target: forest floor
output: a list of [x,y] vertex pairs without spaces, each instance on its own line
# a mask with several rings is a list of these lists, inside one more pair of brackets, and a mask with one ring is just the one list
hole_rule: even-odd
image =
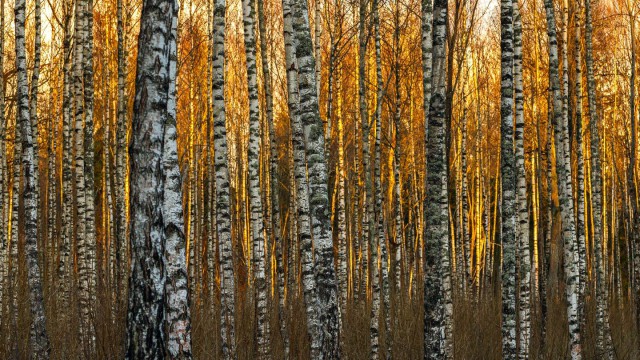
[[[457,297],[454,301],[454,339],[455,359],[470,359],[495,360],[501,359],[500,296],[486,294],[476,301]],[[392,359],[421,359],[423,348],[423,305],[422,296],[406,297],[391,302],[391,332],[387,332],[382,319],[380,326],[380,350],[384,352],[386,336],[392,335]],[[531,359],[567,359],[569,340],[565,313],[564,298],[553,292],[550,296],[546,340],[543,345],[540,334],[540,302],[535,302],[532,319]],[[221,359],[219,335],[219,306],[211,304],[209,296],[202,294],[200,300],[192,304],[192,344],[195,359]],[[83,359],[82,350],[78,348],[77,317],[64,315],[75,312],[74,307],[66,309],[56,309],[55,292],[49,292],[46,298],[48,327],[52,348],[51,359]],[[126,329],[126,315],[122,310],[116,320],[109,320],[111,306],[101,306],[110,303],[102,296],[98,296],[96,324],[98,359],[122,359]],[[634,321],[633,311],[627,302],[620,302],[614,299],[610,309],[610,322],[615,352],[615,359],[628,360],[640,359],[639,338]],[[370,305],[360,304],[347,306],[344,319],[343,344],[343,357],[347,359],[367,359],[369,351]],[[24,290],[19,295],[19,314],[16,327],[3,320],[0,330],[0,359],[25,359],[29,330],[28,301]],[[290,336],[290,359],[307,359],[309,352],[309,343],[306,330],[306,318],[302,296],[294,296],[285,312],[286,322]],[[253,359],[254,308],[249,296],[239,296],[236,315],[237,325],[236,329],[238,360]],[[595,353],[595,330],[594,317],[595,307],[592,297],[588,297],[583,335],[584,360],[603,358]],[[270,329],[272,334],[271,349],[272,359],[284,359],[283,338],[280,331],[276,303],[272,302]],[[120,298],[120,309],[126,308],[126,299]],[[3,313],[8,315],[6,306]]]

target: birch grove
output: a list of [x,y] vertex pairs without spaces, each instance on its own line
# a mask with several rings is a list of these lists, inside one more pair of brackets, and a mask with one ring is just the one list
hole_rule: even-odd
[[255,359],[639,359],[640,260],[638,192],[638,57],[640,50],[640,2],[629,0],[455,0],[314,0],[0,0],[0,335],[0,358],[13,359]]

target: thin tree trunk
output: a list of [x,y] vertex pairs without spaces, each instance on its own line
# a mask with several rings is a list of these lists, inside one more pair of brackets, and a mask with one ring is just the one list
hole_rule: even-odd
[[295,214],[300,242],[300,255],[302,270],[302,281],[307,321],[307,329],[311,342],[311,359],[321,359],[322,346],[320,334],[321,328],[319,321],[317,289],[313,266],[313,255],[310,213],[308,179],[305,167],[305,153],[303,129],[300,118],[297,49],[297,40],[295,36],[293,25],[294,8],[297,4],[291,4],[290,0],[283,0],[285,49],[287,69],[288,104],[290,121],[294,163],[293,168],[296,189],[295,193],[297,214]]
[[[371,260],[371,294],[372,292],[370,323],[370,340],[371,348],[370,359],[375,360],[379,358],[380,309],[381,291],[380,266],[381,260],[380,247],[381,243],[385,241],[384,234],[383,218],[381,202],[380,175],[380,144],[379,140],[380,132],[380,118],[382,86],[381,82],[382,80],[380,58],[380,29],[378,6],[377,0],[373,0],[372,7],[374,34],[375,60],[376,68],[376,89],[374,118],[375,122],[374,169],[374,184],[371,184],[370,173],[365,165],[367,188],[367,203],[375,203],[374,212],[369,212],[369,216],[374,216],[369,220],[374,220],[375,226],[371,235],[369,244]],[[368,190],[370,186],[374,186],[375,190],[375,197],[370,199],[369,195],[373,195],[373,191]],[[368,137],[365,138],[365,149],[368,148]],[[386,267],[386,263],[382,263],[382,268]]]
[[84,216],[86,244],[87,287],[88,297],[87,308],[89,315],[86,319],[86,337],[88,354],[93,355],[95,351],[95,337],[93,321],[93,316],[95,305],[96,291],[95,287],[97,278],[95,262],[96,256],[95,207],[94,174],[93,113],[94,104],[93,65],[93,0],[86,0],[84,9],[83,40],[83,73],[84,95],[84,131],[83,138],[84,168],[86,212]]
[[235,322],[235,278],[233,262],[233,253],[232,224],[230,210],[230,192],[226,119],[224,90],[225,86],[224,75],[225,39],[226,7],[225,0],[216,0],[214,12],[214,38],[213,61],[213,87],[212,91],[213,101],[215,162],[216,180],[216,216],[217,234],[219,242],[220,281],[221,297],[221,334],[223,355],[225,359],[236,359]]
[[516,186],[517,190],[516,197],[517,206],[516,215],[517,224],[516,228],[517,236],[517,255],[519,260],[518,273],[517,277],[519,281],[518,304],[519,338],[518,359],[529,359],[529,347],[531,335],[531,261],[529,245],[529,217],[528,210],[524,142],[524,106],[523,83],[522,52],[522,25],[518,0],[513,0],[514,44],[514,75],[515,97],[515,144]]
[[270,337],[269,322],[267,315],[267,292],[266,273],[265,240],[263,214],[263,208],[259,172],[260,130],[260,122],[256,67],[255,18],[255,9],[251,0],[243,0],[242,4],[246,61],[247,65],[249,101],[249,135],[248,158],[248,168],[251,223],[251,231],[253,243],[253,275],[256,294],[256,317],[257,321],[256,338],[257,355],[261,358],[269,358],[269,341]]
[[49,359],[49,341],[46,326],[43,292],[43,288],[38,260],[38,219],[35,192],[35,159],[32,134],[32,126],[29,115],[29,97],[27,77],[25,42],[25,15],[26,1],[18,0],[15,4],[15,41],[17,80],[17,118],[20,124],[22,148],[22,165],[25,182],[22,197],[24,203],[25,245],[31,319],[30,329],[29,350],[29,358]]
[[[448,0],[435,0],[433,4],[433,58],[431,82],[433,89],[429,100],[427,143],[427,174],[425,240],[426,264],[425,262],[424,307],[425,314],[424,323],[424,359],[453,358],[452,313],[453,309],[452,300],[450,256],[450,246],[447,173],[445,137],[446,125],[446,78],[447,60],[445,51],[448,4]],[[423,25],[423,40],[425,30]]]
[[[343,99],[341,85],[341,81],[336,84],[339,91],[337,100],[336,113],[338,133],[338,164],[337,168],[338,184],[338,207],[337,211],[338,221],[338,277],[340,284],[340,303],[341,315],[344,319],[349,293],[349,272],[348,264],[347,241],[345,191],[347,184],[345,173],[345,164],[344,127],[342,115],[342,103]],[[342,79],[342,69],[341,65],[338,71],[339,75],[338,79]]]
[[73,91],[75,112],[74,117],[74,130],[75,188],[77,219],[75,227],[77,246],[79,309],[80,320],[79,325],[79,340],[81,344],[85,345],[89,338],[91,307],[90,286],[91,270],[89,248],[91,243],[87,237],[86,230],[87,224],[85,220],[87,207],[86,197],[85,166],[84,129],[83,118],[85,114],[85,103],[83,97],[83,70],[84,54],[83,47],[86,32],[85,21],[87,0],[77,0],[75,4],[75,35],[73,73]]
[[580,15],[582,10],[581,1],[576,0],[575,21],[575,67],[576,71],[575,76],[575,93],[576,101],[575,105],[576,123],[575,133],[576,139],[577,165],[577,206],[578,206],[576,230],[577,230],[577,248],[579,276],[578,295],[579,308],[578,315],[582,327],[584,323],[584,306],[587,276],[586,253],[585,214],[585,179],[584,158],[582,146],[583,140],[582,107],[583,107],[582,76],[582,71]]
[[[424,125],[425,140],[424,145],[425,164],[424,189],[428,189],[428,176],[426,173],[428,169],[427,158],[428,160],[429,138],[429,112],[432,89],[433,49],[433,36],[432,32],[433,24],[433,0],[421,0],[421,46],[423,87],[423,107],[425,120]],[[424,200],[422,206],[422,212],[419,216],[422,220],[422,241],[415,241],[418,248],[416,262],[416,274],[414,280],[421,274],[424,267],[423,253],[424,242],[426,241],[427,219],[428,198],[424,195]],[[413,285],[412,288],[417,288]]]
[[564,246],[564,269],[567,281],[566,291],[567,301],[567,312],[571,349],[571,357],[575,360],[581,358],[582,353],[578,315],[577,283],[578,275],[577,258],[575,249],[576,241],[574,206],[571,177],[570,154],[568,135],[568,115],[564,111],[560,86],[558,55],[554,7],[551,0],[544,0],[547,18],[547,31],[549,39],[549,64],[550,90],[552,95],[554,132],[555,138],[557,180],[560,203],[558,208],[562,216],[562,227]]
[[362,260],[363,265],[361,290],[365,299],[368,298],[368,286],[369,268],[371,264],[368,244],[370,244],[373,230],[374,212],[373,187],[370,164],[371,160],[370,149],[370,124],[367,99],[367,76],[366,72],[367,54],[367,46],[368,30],[365,25],[367,16],[367,0],[360,0],[359,37],[358,69],[360,118],[362,129],[362,156],[364,184],[365,188],[362,218],[362,237],[361,242],[363,245],[361,249],[363,253]]
[[65,6],[64,29],[63,52],[63,98],[62,102],[63,120],[63,134],[62,173],[61,200],[63,208],[62,221],[62,234],[59,252],[58,279],[58,290],[60,294],[58,306],[62,314],[61,318],[65,320],[69,299],[69,289],[70,291],[69,279],[71,268],[71,251],[74,230],[72,213],[73,207],[72,178],[72,150],[71,146],[72,142],[71,129],[72,113],[72,96],[71,92],[72,72],[71,26],[71,16],[72,18],[71,6]]
[[[34,23],[35,27],[34,40],[34,53],[33,66],[31,78],[29,101],[29,114],[31,121],[32,134],[33,138],[34,156],[34,182],[35,186],[34,191],[34,197],[38,213],[43,208],[40,204],[39,165],[38,119],[38,115],[37,111],[38,105],[38,86],[40,73],[41,53],[41,0],[34,0]],[[38,245],[43,248],[44,243],[42,233],[39,232]],[[42,211],[38,216],[38,228],[43,229],[40,225],[43,213]],[[44,251],[40,256],[40,266],[44,266],[42,259],[45,255]]]
[[393,243],[394,255],[394,266],[395,294],[399,295],[402,289],[401,260],[401,251],[403,247],[403,233],[402,198],[402,188],[400,172],[402,153],[402,145],[400,141],[401,133],[401,116],[400,65],[400,55],[402,50],[400,46],[400,21],[399,16],[400,8],[400,4],[396,2],[395,17],[394,40],[395,48],[394,53],[395,57],[394,72],[396,94],[395,95],[394,128],[395,143],[393,164],[394,192],[394,203],[395,237]]
[[165,282],[164,286],[165,296],[165,309],[164,320],[166,328],[166,339],[167,355],[172,359],[191,359],[191,325],[188,293],[186,263],[186,242],[185,238],[182,199],[182,180],[179,168],[177,146],[176,115],[177,40],[178,14],[177,1],[174,5],[169,40],[168,85],[167,114],[164,130],[162,147],[163,185],[162,214],[165,264]]
[[286,324],[284,310],[284,272],[282,252],[282,242],[279,195],[278,150],[276,139],[275,123],[273,113],[273,97],[271,87],[271,76],[267,51],[267,42],[266,21],[263,7],[263,1],[257,1],[259,24],[260,50],[263,75],[263,85],[265,97],[266,117],[269,134],[269,170],[270,198],[268,202],[269,213],[271,216],[267,219],[271,227],[276,250],[276,271],[278,298],[278,307],[280,330],[282,336],[285,344],[285,351],[288,355],[289,347],[289,341],[286,328]]
[[120,294],[124,292],[126,288],[126,277],[121,269],[128,268],[127,253],[127,213],[125,201],[125,191],[127,160],[127,148],[126,144],[127,132],[127,118],[126,120],[127,109],[125,93],[125,72],[126,60],[123,9],[123,0],[117,0],[117,35],[118,39],[117,52],[117,69],[118,73],[117,94],[117,115],[116,138],[116,145],[115,208],[116,254],[116,293]]
[[[4,318],[4,304],[5,294],[8,287],[7,279],[8,279],[8,240],[7,234],[8,216],[8,177],[6,153],[6,134],[7,130],[5,120],[5,93],[4,82],[0,80],[0,327],[4,326],[6,322]],[[4,32],[0,32],[0,74],[4,74]],[[4,0],[0,0],[0,29],[4,29]]]
[[602,175],[600,155],[600,148],[599,123],[596,101],[596,86],[593,67],[592,23],[591,8],[591,0],[585,0],[585,50],[587,78],[587,91],[589,114],[589,121],[591,140],[591,187],[594,237],[593,241],[594,249],[594,263],[596,275],[595,293],[596,299],[596,354],[604,359],[611,359],[613,355],[611,336],[609,325],[609,310],[604,260],[606,253],[603,247],[604,237],[602,222],[603,214],[602,185]]
[[513,78],[514,56],[513,29],[513,0],[501,0],[500,6],[501,14],[501,129],[501,149],[500,158],[501,180],[502,184],[500,209],[501,213],[501,229],[500,234],[502,252],[502,358],[507,359],[513,359],[517,358],[516,327],[516,251],[517,247],[516,228],[517,221],[516,206],[516,194],[517,186],[516,167],[517,163],[514,152],[513,113],[514,103],[514,87]]

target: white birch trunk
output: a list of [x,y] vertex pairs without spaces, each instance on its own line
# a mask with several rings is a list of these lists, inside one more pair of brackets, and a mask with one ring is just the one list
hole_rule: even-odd
[[213,66],[213,89],[214,133],[216,185],[216,219],[217,231],[220,249],[219,255],[221,282],[221,331],[223,355],[225,359],[236,359],[235,322],[235,279],[233,261],[232,224],[231,218],[230,205],[227,135],[226,122],[224,89],[225,27],[226,20],[225,15],[226,5],[224,0],[216,0],[214,12],[214,43]]
[[516,201],[517,205],[516,215],[517,221],[517,254],[519,262],[517,277],[519,281],[518,298],[518,322],[519,334],[518,359],[528,359],[531,334],[531,261],[529,245],[529,217],[528,210],[524,142],[524,105],[523,82],[522,49],[522,25],[518,0],[513,0],[514,44],[514,75],[515,97],[515,155],[517,183]]
[[298,62],[299,90],[299,113],[304,135],[306,160],[309,177],[309,194],[310,216],[314,248],[314,270],[317,288],[317,308],[320,319],[321,353],[323,358],[338,358],[340,353],[339,344],[339,314],[338,293],[333,254],[332,232],[330,220],[330,209],[328,195],[328,175],[322,122],[320,118],[315,67],[306,0],[296,0],[293,4],[293,29],[296,39],[296,57]]
[[182,180],[178,161],[176,119],[177,38],[178,16],[177,1],[174,6],[169,39],[169,46],[167,115],[164,127],[162,154],[163,178],[163,188],[162,211],[165,271],[165,312],[164,316],[167,356],[173,359],[191,359],[191,325],[188,293],[186,263],[186,242],[185,238],[182,199]]
[[[453,312],[450,255],[450,236],[449,225],[447,172],[445,139],[446,135],[446,116],[445,112],[447,59],[445,49],[448,6],[448,0],[435,0],[433,4],[433,56],[431,82],[433,88],[430,96],[428,115],[425,109],[425,115],[428,122],[427,143],[427,180],[426,199],[425,246],[424,325],[424,359],[440,359],[453,357],[453,341],[452,316]],[[425,35],[423,26],[423,40]]]
[[22,146],[22,170],[25,178],[24,188],[21,196],[24,204],[25,248],[31,319],[29,345],[29,358],[48,359],[50,348],[46,325],[42,282],[38,257],[38,222],[37,207],[35,195],[35,157],[33,145],[32,130],[29,114],[29,97],[27,75],[25,43],[25,16],[26,0],[17,0],[15,4],[15,41],[17,80],[17,117],[20,127]]
[[516,191],[517,187],[516,168],[516,160],[514,152],[514,119],[513,115],[514,101],[513,67],[514,63],[513,24],[513,0],[501,0],[500,6],[501,18],[501,105],[500,109],[501,117],[501,140],[500,167],[502,184],[500,209],[501,213],[501,229],[500,233],[502,253],[502,358],[507,359],[513,359],[517,358],[516,327],[516,254],[517,245],[516,230]]
[[242,0],[242,6],[245,50],[247,67],[249,102],[249,130],[248,163],[249,190],[251,222],[251,230],[253,245],[253,275],[256,294],[256,314],[257,322],[256,337],[257,357],[262,358],[269,358],[269,340],[270,336],[269,321],[267,317],[267,292],[265,246],[262,194],[259,175],[260,131],[260,119],[257,83],[255,25],[255,9],[251,0]]
[[145,0],[143,4],[138,45],[138,54],[132,138],[130,149],[130,164],[131,168],[130,187],[131,231],[130,235],[131,253],[131,270],[129,284],[127,324],[127,359],[150,358],[155,359],[165,357],[165,288],[166,274],[164,270],[164,228],[162,220],[162,211],[164,179],[162,162],[164,141],[165,124],[168,112],[169,58],[170,37],[175,3],[171,0]]
[[593,65],[592,25],[591,0],[585,0],[585,56],[587,76],[587,90],[589,114],[589,122],[591,139],[591,183],[594,238],[593,242],[594,250],[594,264],[596,275],[595,293],[596,301],[596,353],[604,359],[613,359],[613,352],[609,322],[608,292],[606,283],[605,259],[607,255],[603,245],[604,241],[604,233],[602,223],[603,210],[602,187],[602,175],[600,155],[600,149],[599,122],[596,103],[596,86]]
[[549,38],[549,71],[553,108],[553,114],[556,156],[556,168],[558,180],[558,188],[560,203],[560,211],[562,215],[562,227],[564,246],[564,257],[565,261],[564,268],[567,281],[566,292],[568,308],[567,312],[571,349],[571,357],[575,360],[581,358],[582,353],[578,315],[578,300],[577,296],[578,276],[577,258],[575,248],[576,243],[575,220],[573,208],[573,195],[571,178],[570,155],[568,136],[568,117],[563,111],[563,105],[560,84],[557,40],[555,26],[555,15],[552,1],[544,0],[547,18],[547,30]]

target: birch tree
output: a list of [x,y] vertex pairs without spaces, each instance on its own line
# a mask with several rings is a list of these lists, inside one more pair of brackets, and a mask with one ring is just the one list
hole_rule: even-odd
[[[4,315],[4,302],[6,291],[8,288],[7,278],[8,279],[8,239],[6,229],[8,222],[8,206],[4,205],[6,200],[8,203],[8,195],[5,191],[8,186],[8,177],[6,153],[6,139],[5,98],[5,91],[4,82],[0,80],[0,211],[0,307],[0,314]],[[0,0],[0,74],[4,74],[4,0]],[[0,326],[4,326],[6,319],[0,319]]]
[[578,292],[579,310],[578,314],[581,327],[583,323],[584,307],[587,275],[586,254],[585,219],[585,184],[584,180],[585,173],[583,148],[583,135],[582,112],[583,103],[582,99],[583,95],[582,90],[582,67],[581,44],[581,19],[582,5],[580,0],[576,0],[574,45],[575,44],[574,54],[575,68],[575,113],[576,119],[575,138],[577,161],[577,200],[577,216],[576,221],[577,239],[576,248],[578,263],[579,277]]
[[[94,85],[93,62],[93,6],[94,0],[86,0],[83,29],[84,34],[83,45],[83,74],[84,96],[84,154],[85,158],[84,169],[85,175],[86,217],[85,215],[87,245],[88,289],[90,301],[89,311],[94,313],[96,292],[96,244],[95,211],[94,160],[94,144],[93,140],[94,124]],[[95,335],[91,333],[91,350],[95,346],[93,343]],[[93,327],[90,323],[90,332]]]
[[90,341],[90,321],[92,299],[90,294],[91,282],[91,250],[92,242],[88,239],[86,230],[87,226],[87,194],[85,172],[85,143],[84,118],[87,110],[83,92],[83,72],[85,59],[84,44],[86,37],[86,14],[87,0],[78,0],[75,4],[75,23],[73,73],[74,121],[74,170],[77,219],[75,223],[75,234],[77,241],[79,303],[80,318],[79,333],[80,340],[84,346]]
[[177,36],[178,20],[178,13],[177,2],[174,1],[169,39],[168,86],[167,113],[164,129],[162,149],[163,190],[162,211],[164,251],[165,293],[164,316],[167,356],[173,359],[191,359],[192,354],[191,343],[191,332],[190,305],[188,295],[186,260],[186,240],[184,230],[184,225],[182,199],[182,180],[178,160],[176,120]]
[[516,188],[516,197],[517,207],[516,221],[518,266],[517,277],[519,281],[518,298],[518,324],[519,334],[518,359],[529,359],[529,346],[531,335],[531,260],[529,246],[529,217],[528,210],[524,142],[524,108],[522,54],[522,25],[518,0],[513,0],[513,16],[514,68],[513,73],[514,77],[515,103],[515,131],[514,138],[515,142]]
[[566,291],[567,303],[567,311],[572,359],[581,359],[582,353],[578,315],[577,283],[578,279],[577,259],[574,248],[576,243],[575,220],[573,205],[574,204],[571,178],[570,155],[568,136],[568,116],[563,115],[563,105],[560,85],[558,53],[556,32],[555,13],[552,1],[544,0],[547,20],[547,32],[549,39],[549,75],[554,131],[554,143],[556,151],[556,166],[559,200],[559,210],[562,216],[562,236],[564,244],[564,270],[567,281]]
[[43,289],[38,256],[38,222],[37,207],[35,195],[35,158],[32,134],[32,126],[29,114],[29,94],[28,90],[25,42],[25,20],[26,0],[17,0],[15,4],[15,44],[17,79],[17,121],[20,127],[22,147],[21,163],[25,182],[23,190],[21,194],[24,205],[25,248],[31,319],[29,345],[29,358],[48,359],[50,350],[45,315]]
[[163,189],[163,154],[165,123],[168,117],[169,53],[174,4],[173,0],[145,0],[143,4],[138,45],[138,53],[132,139],[130,150],[130,190],[131,228],[130,236],[131,252],[131,270],[129,284],[127,324],[127,359],[142,358],[162,359],[165,354],[164,311],[165,307],[164,232],[162,217]]
[[317,312],[320,316],[322,358],[336,358],[340,356],[339,341],[340,332],[339,323],[338,291],[334,263],[333,252],[332,233],[329,210],[327,162],[325,156],[323,126],[319,111],[318,96],[316,84],[315,64],[308,17],[307,1],[295,0],[293,4],[293,31],[296,39],[295,46],[299,79],[299,115],[303,128],[308,176],[310,215],[314,249],[314,272],[316,280],[317,302]]
[[593,53],[592,36],[593,30],[591,8],[592,4],[591,0],[585,0],[585,57],[587,77],[587,97],[589,113],[589,127],[591,138],[591,185],[594,237],[593,241],[594,251],[594,264],[596,276],[595,292],[596,306],[596,352],[605,359],[611,359],[613,355],[612,343],[609,325],[608,300],[608,292],[605,280],[604,258],[606,255],[603,250],[604,233],[602,223],[603,208],[602,195],[602,172],[600,156],[600,142],[599,121],[596,103],[596,86],[593,65]]
[[256,333],[256,345],[259,358],[269,358],[268,351],[270,334],[269,323],[267,316],[267,295],[264,222],[263,217],[263,207],[259,174],[260,130],[260,123],[259,104],[257,82],[255,27],[255,9],[251,0],[242,0],[244,39],[247,71],[249,102],[249,130],[248,163],[249,190],[251,222],[251,233],[253,244],[253,272],[255,293],[257,326]]
[[517,187],[516,168],[516,160],[514,152],[513,120],[514,92],[513,76],[514,54],[513,31],[513,0],[502,0],[500,4],[501,20],[501,102],[500,110],[501,118],[501,151],[500,158],[501,180],[502,184],[500,209],[501,215],[502,267],[502,356],[506,359],[515,359],[517,355],[516,350],[516,211],[516,191]]
[[[42,36],[41,13],[41,0],[34,0],[34,23],[35,27],[34,40],[34,51],[33,68],[31,74],[31,79],[29,99],[29,114],[31,121],[34,151],[35,171],[33,175],[35,185],[34,192],[35,202],[38,209],[40,209],[39,168],[39,153],[38,130],[38,86],[40,74]],[[38,223],[40,223],[41,216],[38,216]]]
[[123,0],[117,0],[117,84],[117,113],[116,136],[116,149],[115,206],[116,257],[116,291],[120,289],[124,291],[126,278],[122,274],[121,268],[126,267],[127,263],[126,258],[126,252],[127,214],[125,202],[125,189],[126,175],[127,153],[126,141],[127,135],[127,110],[125,92],[125,67],[126,63],[125,42],[125,25],[123,17]]
[[303,293],[307,318],[307,330],[311,343],[311,358],[317,359],[322,357],[321,327],[318,310],[317,287],[314,271],[314,263],[309,198],[308,176],[306,170],[306,160],[303,129],[300,117],[299,100],[298,65],[296,53],[296,44],[297,40],[294,35],[293,24],[294,7],[298,5],[283,0],[285,47],[287,66],[288,106],[291,125],[291,133],[293,149],[294,171],[293,171],[296,189],[295,195],[296,199],[297,221],[298,234],[300,243],[300,257],[302,276]]
[[230,206],[227,134],[224,87],[225,43],[226,6],[225,0],[216,0],[214,7],[214,16],[213,79],[212,88],[214,119],[214,138],[215,154],[214,163],[216,175],[216,219],[217,231],[220,249],[219,255],[221,282],[221,326],[222,350],[225,359],[234,359],[236,355],[235,326],[235,280],[233,260],[232,227]]
[[[432,48],[433,44],[433,36],[432,32],[433,22],[433,4],[432,0],[421,0],[421,44],[423,96],[423,107],[425,114],[424,130],[425,134],[425,141],[424,145],[425,153],[425,159],[428,159],[429,154],[428,150],[429,146],[429,120],[428,115],[430,104],[432,81],[432,70],[433,66],[432,62],[433,52]],[[423,265],[423,261],[421,256],[423,249],[418,249],[418,258],[416,262],[417,272],[419,273]],[[423,225],[424,234],[426,234],[426,221],[428,202],[426,195],[423,206],[425,210]],[[429,186],[427,175],[424,175],[425,189]],[[428,169],[428,164],[425,164],[425,173]]]
[[[449,218],[447,192],[447,173],[445,137],[446,79],[447,59],[445,51],[448,4],[448,0],[433,0],[433,36],[432,40],[433,50],[431,82],[432,90],[429,100],[427,142],[427,175],[425,239],[425,248],[424,329],[424,359],[453,358],[452,315],[453,310],[451,282]],[[425,28],[423,24],[423,40]]]

